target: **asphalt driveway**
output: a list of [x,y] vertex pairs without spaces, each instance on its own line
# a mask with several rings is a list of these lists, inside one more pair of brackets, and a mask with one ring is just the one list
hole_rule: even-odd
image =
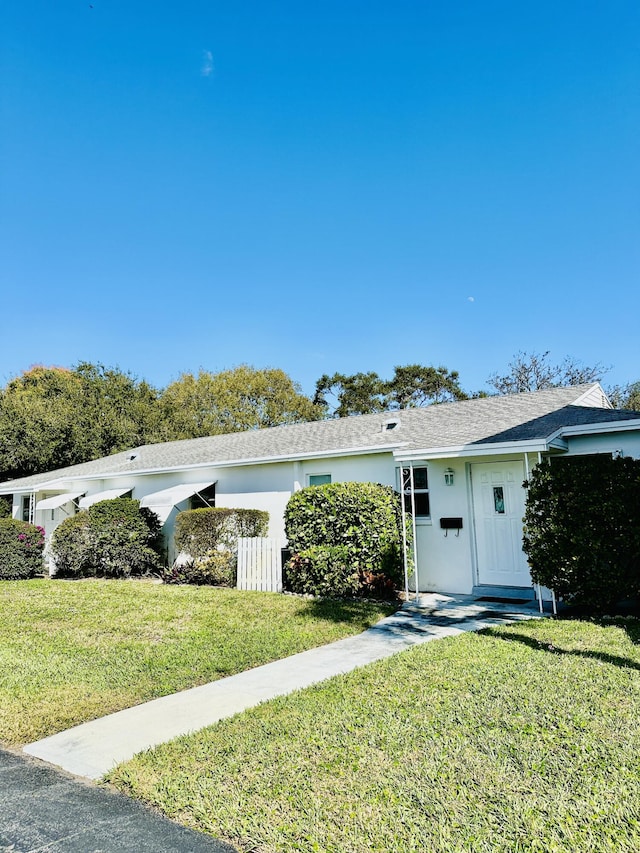
[[5,853],[116,853],[237,853],[236,848],[182,827],[123,795],[75,778],[33,759],[29,759],[5,750],[0,750],[0,850]]

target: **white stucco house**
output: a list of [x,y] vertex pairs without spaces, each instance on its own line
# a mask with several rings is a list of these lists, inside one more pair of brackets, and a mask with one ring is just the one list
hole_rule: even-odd
[[283,514],[290,495],[304,486],[339,481],[374,481],[405,491],[406,503],[414,508],[419,586],[421,590],[468,594],[533,595],[531,577],[521,546],[525,491],[523,484],[533,467],[548,455],[604,453],[640,457],[640,412],[613,410],[599,383],[513,395],[483,398],[439,405],[143,446],[72,467],[0,483],[0,494],[13,496],[13,516],[42,525],[48,537],[65,516],[102,499],[128,494],[160,514],[171,558],[173,525],[178,511],[197,506],[243,507],[268,510],[270,517],[270,535],[284,537]]

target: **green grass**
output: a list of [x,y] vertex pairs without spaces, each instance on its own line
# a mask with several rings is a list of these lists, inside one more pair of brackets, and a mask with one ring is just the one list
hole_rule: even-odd
[[165,586],[143,581],[36,581],[0,582],[0,741],[12,745],[23,744],[87,720],[164,695],[223,677],[362,631],[395,609],[393,605],[355,601],[345,603],[308,600],[290,596],[206,587]]
[[430,643],[290,696],[277,699],[203,731],[150,751],[115,769],[108,780],[187,825],[229,840],[246,851],[322,851],[328,853],[516,853],[565,853],[640,851],[640,622],[624,619],[609,624],[545,619]]

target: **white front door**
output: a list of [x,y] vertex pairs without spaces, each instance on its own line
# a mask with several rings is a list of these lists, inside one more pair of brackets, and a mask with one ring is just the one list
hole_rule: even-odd
[[521,462],[492,463],[472,464],[471,471],[478,569],[478,584],[485,585],[531,587],[530,571],[522,547],[522,521],[525,509],[524,468]]

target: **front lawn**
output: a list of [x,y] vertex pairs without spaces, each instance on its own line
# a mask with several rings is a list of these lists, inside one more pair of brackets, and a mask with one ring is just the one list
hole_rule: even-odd
[[181,822],[260,853],[322,851],[328,853],[563,853],[640,851],[640,622],[631,619],[598,625],[591,622],[538,620],[429,643],[293,695],[275,700],[138,757],[116,769],[108,778],[122,790],[150,803]]
[[8,744],[24,744],[79,723],[157,697],[230,675],[364,630],[395,609],[393,605],[360,601],[334,602],[308,600],[290,596],[206,587],[164,586],[145,581],[65,581],[37,580],[0,583],[0,740]]

